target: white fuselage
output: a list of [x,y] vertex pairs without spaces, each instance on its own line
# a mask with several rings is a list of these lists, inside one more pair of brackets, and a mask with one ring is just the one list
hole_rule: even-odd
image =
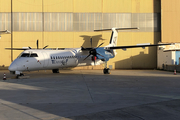
[[[17,72],[28,71],[41,70],[56,69],[68,67],[85,66],[90,65],[94,65],[93,61],[89,58],[85,60],[84,59],[88,54],[88,52],[82,52],[80,48],[75,48],[77,49],[65,50],[44,50],[40,49],[35,50],[31,49],[30,50],[26,50],[19,55],[19,57],[14,60],[9,67],[9,70],[13,72],[19,71]],[[96,63],[96,64],[100,64],[103,63],[100,59]]]

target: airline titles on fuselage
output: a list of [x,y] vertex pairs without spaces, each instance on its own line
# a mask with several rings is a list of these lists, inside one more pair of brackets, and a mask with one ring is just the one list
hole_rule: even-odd
[[51,56],[52,65],[53,64],[60,64],[62,66],[67,65],[68,60],[71,59],[79,58],[83,58],[83,56]]

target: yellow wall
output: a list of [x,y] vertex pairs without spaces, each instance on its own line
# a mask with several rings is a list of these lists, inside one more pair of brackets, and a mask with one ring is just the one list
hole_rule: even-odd
[[162,42],[167,43],[176,42],[176,43],[180,42],[180,28],[179,30],[180,23],[179,21],[180,17],[180,13],[179,15],[180,11],[180,1],[178,0],[171,0],[173,1],[166,0],[162,0],[161,9],[162,7],[162,12],[161,16],[162,22]]
[[11,0],[0,0],[0,12],[11,12]]
[[116,12],[114,13],[120,12],[131,13],[132,11],[132,6],[131,8],[132,0],[104,0],[102,1],[103,3],[103,12],[106,13],[111,13]]
[[160,5],[160,3],[161,5],[160,0],[132,0],[132,13],[154,13],[152,12],[160,13],[161,12]]
[[[6,66],[10,64],[11,62],[11,52],[10,50],[6,50],[3,48],[10,48],[11,46],[11,34],[7,34],[5,35],[1,35],[0,44],[0,57],[1,55],[0,62],[0,67],[5,65]],[[0,0],[0,13],[9,12],[11,12],[11,0]]]
[[99,0],[74,0],[74,12],[81,12],[79,13],[84,12],[101,12],[102,10],[102,3],[101,2],[103,1]]
[[[160,13],[160,0],[50,0],[52,1],[46,0],[13,0],[13,12],[61,12],[84,13],[144,13],[152,13],[156,12]],[[36,40],[39,39],[39,47],[43,47],[49,44],[49,48],[55,48],[57,47],[62,48],[66,47],[68,48],[75,47],[75,48],[83,46],[86,47],[90,47],[88,39],[90,39],[90,36],[94,36],[93,39],[93,47],[97,46],[103,42],[105,42],[102,46],[108,45],[111,33],[112,32],[31,32],[26,32],[13,32],[12,37],[13,35],[13,47],[24,47],[31,46],[32,48],[36,48]],[[140,48],[136,48],[134,49],[128,49],[125,51],[121,50],[117,50],[117,56],[109,61],[107,65],[113,65],[113,68],[156,68],[156,48],[148,48],[144,49]],[[120,46],[127,45],[134,45],[140,43],[150,43],[154,44],[160,41],[160,32],[119,32],[118,45]],[[0,41],[0,56],[4,56],[5,59],[0,59],[0,66],[3,64],[7,66],[11,63],[11,52],[3,49],[12,45],[10,43],[11,39],[11,35],[3,35]],[[11,12],[11,0],[0,0],[0,12]],[[171,22],[171,18],[163,22],[168,26],[162,26],[167,28],[172,27],[167,23]],[[13,51],[13,58],[14,60],[21,51]],[[165,16],[172,13],[169,7],[167,14],[162,14]],[[168,34],[168,32],[164,31],[165,34]],[[175,1],[179,4],[178,0]],[[173,24],[174,28],[176,26]],[[162,0],[167,1],[169,0]]]
[[74,6],[73,5],[74,1],[73,3],[74,0],[45,0],[43,1],[44,9],[43,11],[46,12],[73,12]]
[[7,35],[1,35],[0,44],[0,57],[1,55],[0,62],[0,66],[4,66],[2,65],[8,66],[11,62],[11,51],[9,50],[5,50],[5,48],[11,48],[11,35],[9,34],[5,34]]
[[12,5],[13,12],[42,12],[42,0],[13,0],[13,7]]
[[[44,0],[43,2],[44,8],[43,8],[44,12],[67,12],[84,13],[89,12],[87,13],[94,12],[113,13],[148,13],[159,12],[161,11],[160,6],[160,0],[51,0],[51,2],[48,1],[50,0]],[[37,2],[33,4],[32,4],[31,0],[27,1],[29,2],[23,2],[22,6],[24,3],[28,5],[25,5],[20,9],[27,10],[26,7],[33,7],[29,9],[31,10],[41,11],[42,9],[42,7],[40,7],[41,9],[40,10],[33,9],[35,8],[42,5],[42,2],[35,1]],[[28,11],[29,13],[29,10]]]

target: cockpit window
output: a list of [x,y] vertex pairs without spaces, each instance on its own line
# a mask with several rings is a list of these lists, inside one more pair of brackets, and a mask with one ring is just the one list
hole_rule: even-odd
[[35,53],[30,53],[32,54],[28,53],[24,53],[19,57],[37,57],[39,56]]
[[29,55],[31,56],[29,57],[37,57],[39,56],[35,53],[33,53]]
[[29,57],[31,55],[28,53],[24,53],[20,56],[23,57]]

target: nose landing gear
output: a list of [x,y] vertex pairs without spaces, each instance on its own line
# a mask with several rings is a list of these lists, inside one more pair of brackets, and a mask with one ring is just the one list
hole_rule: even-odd
[[19,74],[17,74],[16,79],[18,79],[22,77],[23,76],[25,75],[22,73]]

